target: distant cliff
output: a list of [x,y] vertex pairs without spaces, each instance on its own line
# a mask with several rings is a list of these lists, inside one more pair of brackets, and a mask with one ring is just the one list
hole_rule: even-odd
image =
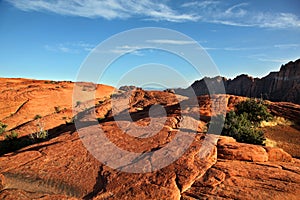
[[[213,78],[205,78],[195,82],[188,88],[192,87],[198,96],[208,94],[207,84],[212,85],[212,88],[216,88],[223,83],[227,94],[239,95],[240,96],[254,97],[266,99],[273,101],[285,101],[300,104],[300,59],[289,62],[288,64],[282,65],[279,72],[272,72],[268,75],[262,78],[254,78],[244,74],[237,77],[233,79],[227,79],[223,77],[218,76]],[[179,89],[175,91],[184,94],[185,90]],[[211,91],[211,93],[219,93],[221,92],[215,91]]]

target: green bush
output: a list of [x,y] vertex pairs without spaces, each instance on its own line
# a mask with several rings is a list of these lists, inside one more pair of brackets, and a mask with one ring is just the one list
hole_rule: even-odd
[[42,116],[40,115],[35,115],[34,120],[36,120],[42,118]]
[[264,144],[265,138],[263,132],[257,129],[257,127],[248,119],[249,115],[247,113],[243,113],[239,115],[234,112],[235,111],[229,111],[231,112],[227,113],[225,122],[222,134],[223,135],[229,136],[234,138],[239,142],[254,144]]
[[11,131],[10,134],[6,134],[5,137],[6,140],[16,140],[18,137],[18,133],[15,131]]
[[7,125],[2,123],[1,121],[0,123],[0,135],[2,135],[4,133],[7,126]]
[[231,111],[226,114],[226,117],[223,130],[222,135],[230,136],[234,138],[239,142],[254,144],[258,144],[263,145],[265,141],[264,133],[258,129],[260,122],[264,120],[268,120],[272,118],[272,115],[268,111],[267,107],[261,100],[250,99],[239,103],[235,107],[235,111]]
[[254,99],[248,99],[248,100],[241,102],[236,105],[236,111],[238,115],[245,113],[247,113],[248,114],[247,119],[249,119],[252,123],[256,123],[258,124],[263,121],[265,120],[266,121],[270,120],[272,117],[272,116],[268,111],[267,107],[264,103],[263,101]]

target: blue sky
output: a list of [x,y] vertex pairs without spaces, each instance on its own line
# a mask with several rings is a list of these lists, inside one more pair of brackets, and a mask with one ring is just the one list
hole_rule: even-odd
[[[93,0],[1,0],[0,5],[0,66],[1,70],[0,77],[20,77],[40,79],[67,80],[75,80],[80,67],[92,49],[105,40],[116,34],[133,28],[152,27],[158,27],[176,30],[194,39],[205,49],[218,68],[222,76],[233,78],[237,75],[245,73],[255,77],[261,77],[266,75],[271,71],[276,71],[286,62],[300,58],[300,0],[284,0],[220,1],[209,0],[205,1],[188,0],[184,1],[158,0],[113,0],[107,1]],[[111,85],[116,85],[119,78],[130,69],[147,62],[155,62],[170,66],[183,75],[189,80],[189,84],[202,77],[195,73],[187,63],[169,54],[158,51],[145,51],[141,50],[126,56],[114,63],[110,70],[100,82]],[[161,43],[171,43],[175,45],[185,45],[184,41],[170,41],[160,40]],[[168,86],[173,87],[181,84],[169,77]],[[136,48],[129,45],[118,48],[125,52]],[[144,79],[146,75],[140,74],[137,78]]]

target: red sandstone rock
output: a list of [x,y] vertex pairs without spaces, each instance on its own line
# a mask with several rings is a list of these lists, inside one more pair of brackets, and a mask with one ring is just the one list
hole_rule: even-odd
[[251,161],[256,162],[264,162],[268,160],[268,155],[266,151],[262,146],[239,143],[231,141],[231,139],[227,139],[228,143],[225,143],[223,138],[222,140],[221,138],[221,142],[218,143],[218,158],[226,159],[231,160]]
[[[133,122],[123,121],[126,131],[121,130],[112,117],[110,100],[102,101],[95,109],[96,117],[107,117],[100,124],[90,123],[84,119],[92,119],[92,116],[81,116],[85,126],[79,127],[84,133],[79,135],[74,126],[62,124],[50,133],[55,133],[48,140],[22,148],[15,152],[0,156],[0,199],[46,199],[50,200],[63,199],[181,199],[298,199],[300,192],[300,161],[293,158],[293,162],[289,162],[289,155],[277,148],[265,148],[258,146],[238,143],[231,137],[222,137],[216,142],[218,136],[194,133],[187,129],[179,138],[178,133],[182,119],[176,96],[172,93],[156,92],[147,92],[140,90],[131,100],[130,109]],[[117,158],[120,162],[130,158],[115,152],[107,142],[100,143],[100,146],[94,143],[95,138],[90,136],[97,134],[99,129],[104,130],[103,134],[118,147],[127,151],[139,153],[152,152],[154,153],[139,157],[139,161],[145,165],[139,166],[132,162],[125,166],[114,169],[96,159],[84,146],[83,141],[90,142],[92,149],[96,150],[107,145],[107,153],[113,159]],[[166,123],[157,120],[154,124],[162,127],[157,134],[143,138],[135,137],[127,133],[140,134],[134,125],[145,127],[153,120],[149,118],[148,108],[155,104],[162,104],[166,109]],[[179,145],[184,145],[184,139],[193,138],[192,142],[181,156],[178,146],[164,152],[170,156],[180,155],[175,161],[163,168],[151,171],[156,165],[166,163],[168,158],[158,152],[172,141]],[[210,101],[205,97],[201,97],[200,112],[207,111],[207,121],[210,116]],[[226,94],[227,107],[231,107],[239,101],[239,97],[233,97]],[[134,169],[139,170],[143,168],[148,173],[130,173],[119,170],[123,169]],[[182,111],[188,113],[197,113],[197,105]],[[197,124],[199,129],[206,123],[202,121]],[[223,97],[221,96],[213,101],[220,102]],[[51,120],[51,116],[46,119]]]
[[182,199],[194,200],[197,199],[238,199],[242,200],[247,199],[274,199],[279,200],[283,199],[288,200],[295,200],[299,199],[300,191],[300,167],[298,163],[296,167],[294,163],[286,163],[270,164],[266,162],[262,164],[260,163],[248,162],[232,160],[218,160],[218,162],[210,169],[207,172],[203,177],[195,181],[191,188],[186,191],[182,194]]
[[292,160],[292,156],[281,149],[280,148],[270,147],[264,147],[266,150],[268,154],[268,160],[270,161],[287,162],[291,162]]

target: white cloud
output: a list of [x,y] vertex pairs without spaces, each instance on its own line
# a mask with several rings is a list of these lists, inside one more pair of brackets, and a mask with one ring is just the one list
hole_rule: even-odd
[[186,7],[190,8],[191,7],[206,8],[213,6],[214,6],[220,3],[221,2],[217,1],[208,0],[206,1],[200,1],[202,2],[197,1],[187,2],[181,5],[182,7]]
[[256,26],[270,28],[287,28],[291,27],[300,28],[300,19],[296,15],[289,13],[257,13],[252,19],[252,24]]
[[136,16],[143,16],[144,19],[160,21],[161,20],[174,22],[195,21],[199,18],[192,14],[186,14],[188,13],[181,14],[168,6],[157,1],[143,0],[99,0],[55,0],[51,1],[41,0],[6,0],[19,9],[26,11],[45,11],[52,12],[63,15],[78,16],[90,18],[96,18],[101,17],[109,20],[114,19],[124,19]]
[[232,6],[225,11],[224,14],[227,17],[242,17],[246,15],[247,13],[248,12],[244,9],[241,8],[244,7],[248,5],[248,3],[239,3],[241,4],[237,4],[233,6]]
[[6,0],[19,9],[26,11],[53,12],[61,15],[78,16],[89,18],[103,18],[109,20],[135,18],[142,20],[167,21],[172,22],[188,22],[186,21],[203,22],[228,25],[233,26],[250,27],[273,28],[300,28],[300,20],[298,15],[286,12],[284,13],[268,12],[257,10],[253,10],[250,5],[252,2],[246,3],[231,4],[227,1],[215,1],[211,0],[201,1],[191,1],[183,3],[179,6],[166,0],[162,1],[156,0],[76,0],[53,0],[49,1],[45,0]]
[[242,51],[257,50],[267,49],[270,47],[227,47],[223,48],[224,50],[229,51]]
[[78,41],[80,42],[68,43],[70,42],[57,44],[52,45],[46,44],[48,45],[44,45],[44,48],[49,51],[57,52],[68,53],[72,53],[74,54],[79,53],[82,51],[89,51],[93,50],[93,49],[95,45],[94,45],[87,43],[86,43],[82,41]]
[[65,46],[62,44],[59,44],[55,45],[45,45],[44,48],[49,51],[57,52],[68,53],[78,53],[78,52]]
[[276,57],[278,58],[271,57],[265,54],[255,54],[253,55],[249,55],[248,58],[254,59],[259,61],[266,62],[278,63],[282,64],[287,63],[292,60],[296,60],[298,58],[288,57],[290,58],[286,58],[278,57],[280,58]]
[[213,47],[203,47],[203,49],[207,51],[214,50],[221,50],[221,48]]
[[202,47],[206,50],[214,50],[229,51],[245,51],[258,50],[267,49],[271,48],[266,46],[263,46],[259,47]]
[[258,10],[251,10],[250,3],[240,3],[231,5],[226,1],[221,2],[219,1],[205,1],[201,2],[193,1],[182,4],[182,7],[187,9],[191,12],[197,13],[199,17],[199,21],[218,24],[228,25],[232,26],[249,27],[274,28],[300,28],[300,21],[299,16],[291,13],[286,13],[266,12]]
[[300,44],[278,44],[273,46],[276,48],[285,49],[291,48],[295,48],[300,47]]
[[143,56],[144,55],[141,51],[141,50],[145,50],[145,49],[150,47],[134,46],[125,45],[123,46],[119,46],[113,49],[111,49],[109,53],[120,54],[124,54],[128,53],[139,56]]
[[290,59],[278,58],[280,59],[276,58],[259,58],[258,60],[260,61],[267,62],[282,63],[286,63],[294,59]]
[[158,39],[156,40],[147,40],[148,43],[163,44],[181,45],[195,44],[196,42],[196,41],[180,40],[174,40],[162,39]]
[[217,20],[210,20],[209,22],[217,24],[220,24],[232,26],[247,27],[252,27],[256,25],[243,23],[241,22],[237,22],[229,20],[215,19]]

